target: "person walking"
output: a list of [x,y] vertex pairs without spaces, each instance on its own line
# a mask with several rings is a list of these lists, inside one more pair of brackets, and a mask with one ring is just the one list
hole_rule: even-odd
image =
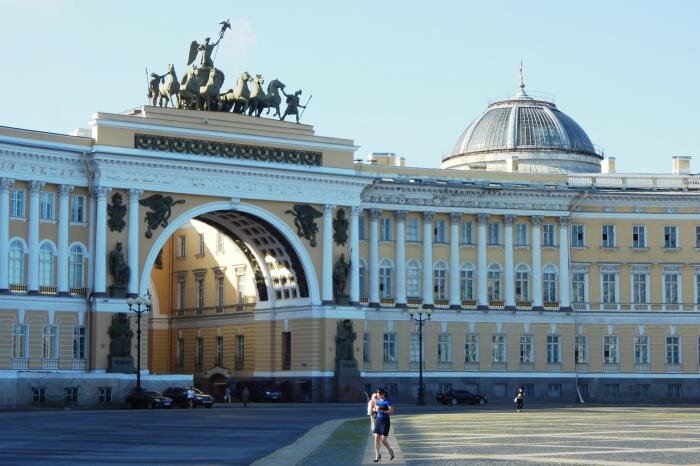
[[390,447],[387,439],[390,429],[390,417],[393,413],[393,407],[391,402],[388,398],[384,389],[380,388],[376,392],[378,397],[375,403],[374,411],[376,414],[374,425],[375,457],[374,462],[381,462],[380,444],[384,445],[388,451],[391,460],[394,460],[394,452]]
[[241,400],[244,406],[245,407],[246,407],[250,398],[250,392],[247,386],[244,386],[241,393]]
[[190,408],[194,408],[194,397],[195,393],[194,388],[192,386],[187,389],[187,393],[188,407]]
[[231,390],[230,386],[227,385],[224,392],[224,401],[227,403],[231,403]]
[[367,414],[370,418],[370,433],[372,434],[374,433],[375,421],[376,412],[375,411],[376,403],[378,396],[376,392],[371,395],[368,401],[367,406]]
[[517,392],[515,396],[514,401],[516,404],[517,413],[520,413],[523,407],[524,399],[524,391],[523,387],[520,387]]

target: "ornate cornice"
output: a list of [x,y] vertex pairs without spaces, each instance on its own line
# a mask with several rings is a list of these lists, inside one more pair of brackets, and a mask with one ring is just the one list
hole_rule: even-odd
[[21,180],[46,182],[58,184],[69,184],[87,186],[87,171],[79,153],[71,154],[67,152],[54,153],[11,149],[2,146],[0,150],[0,176],[5,175],[9,178]]
[[290,164],[308,166],[321,166],[323,153],[319,152],[273,147],[256,146],[221,142],[181,138],[158,135],[138,134],[134,134],[134,148],[162,152],[220,157],[237,159]]

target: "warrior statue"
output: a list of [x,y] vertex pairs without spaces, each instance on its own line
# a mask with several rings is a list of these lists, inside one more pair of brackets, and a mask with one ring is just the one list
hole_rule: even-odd
[[293,94],[295,95],[290,95],[285,92],[283,88],[281,90],[286,98],[287,108],[284,113],[280,118],[283,122],[287,115],[296,115],[296,123],[299,123],[299,119],[300,117],[298,107],[305,108],[307,107],[304,105],[300,105],[300,100],[299,96],[303,93],[300,89]]

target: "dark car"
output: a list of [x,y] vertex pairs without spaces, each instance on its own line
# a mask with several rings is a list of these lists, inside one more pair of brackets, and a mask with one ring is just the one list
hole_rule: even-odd
[[150,409],[155,408],[170,408],[172,405],[172,399],[163,395],[159,392],[146,390],[133,390],[126,398],[126,407],[131,409],[136,408],[146,408]]
[[242,392],[244,387],[248,387],[250,399],[250,401],[260,402],[263,401],[273,401],[277,402],[283,400],[283,394],[280,388],[271,383],[255,381],[238,382],[234,391],[234,396],[240,400],[241,400]]
[[487,396],[480,394],[476,394],[466,390],[453,390],[453,391],[438,394],[436,398],[439,403],[456,405],[460,403],[469,404],[475,404],[484,405],[487,401]]
[[[172,399],[172,405],[175,406],[188,407],[188,399],[187,394],[188,388],[184,387],[169,387],[162,393],[166,396]],[[194,387],[194,399],[193,407],[200,406],[204,406],[207,408],[211,408],[214,402],[212,395],[206,394]]]

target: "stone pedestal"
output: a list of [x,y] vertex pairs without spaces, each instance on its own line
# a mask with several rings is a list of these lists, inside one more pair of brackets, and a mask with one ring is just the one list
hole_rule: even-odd
[[357,360],[341,360],[337,362],[335,377],[335,386],[336,398],[338,402],[357,402],[366,400],[362,380],[360,376],[360,372],[357,366]]
[[107,372],[112,373],[127,373],[131,374],[136,372],[134,365],[134,361],[132,356],[124,357],[114,357],[110,355],[108,358],[108,365]]
[[126,286],[117,285],[113,285],[109,287],[109,296],[112,298],[125,298],[126,296]]
[[335,304],[341,306],[345,306],[349,305],[349,296],[345,294],[341,295],[339,295],[335,296]]

